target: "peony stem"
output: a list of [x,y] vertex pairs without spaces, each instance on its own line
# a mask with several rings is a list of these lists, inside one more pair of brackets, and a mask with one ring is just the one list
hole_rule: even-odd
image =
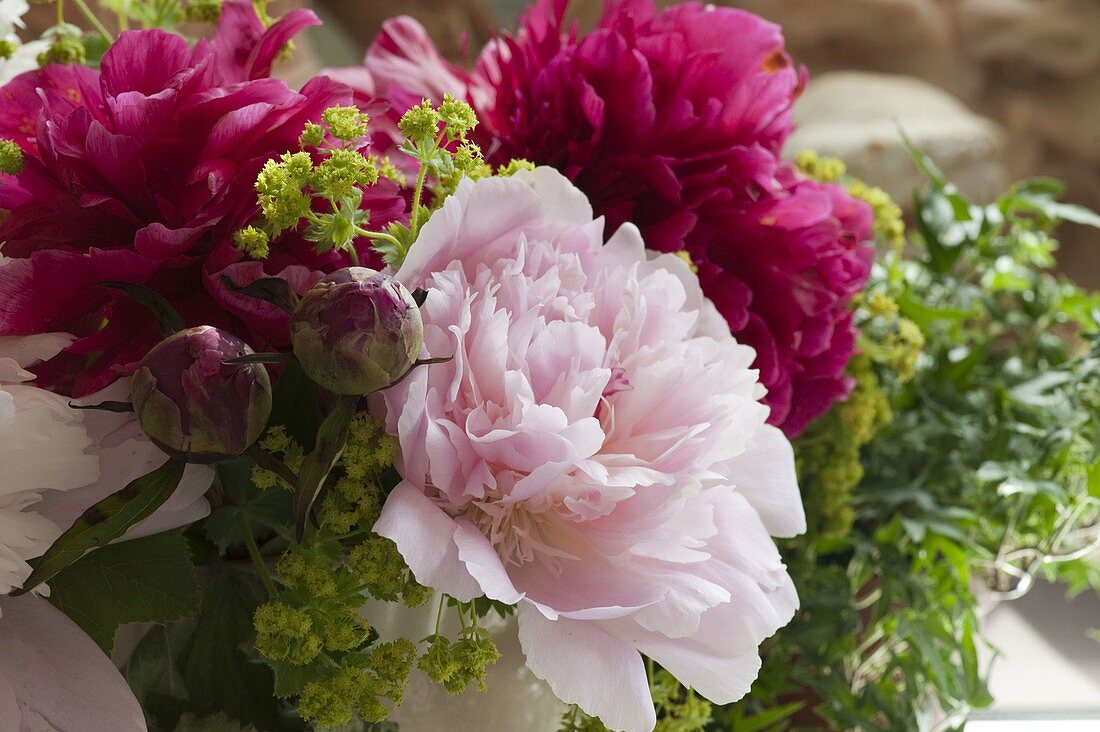
[[272,598],[277,594],[277,590],[269,574],[265,563],[253,536],[243,515],[238,514],[237,521],[239,527],[244,535],[246,548],[269,597]]
[[114,43],[114,37],[95,14],[88,6],[84,0],[73,0],[82,13],[109,45]]
[[441,592],[441,595],[437,612],[434,634],[439,636],[443,613],[447,596],[447,595]]

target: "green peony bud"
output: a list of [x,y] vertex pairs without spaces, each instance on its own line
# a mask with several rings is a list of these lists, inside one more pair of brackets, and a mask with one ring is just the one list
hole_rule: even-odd
[[321,281],[304,296],[292,318],[291,331],[293,351],[306,374],[323,388],[340,395],[364,395],[387,387],[405,375],[415,364],[423,343],[423,325],[418,307],[407,289],[390,276],[366,268],[352,267],[334,273]]
[[149,438],[169,455],[190,462],[213,462],[241,455],[258,439],[265,427],[272,409],[271,383],[265,368],[259,364],[224,364],[225,360],[253,353],[250,348],[235,336],[209,326],[199,326],[173,334],[152,349],[141,362],[132,380],[132,400],[140,425]]

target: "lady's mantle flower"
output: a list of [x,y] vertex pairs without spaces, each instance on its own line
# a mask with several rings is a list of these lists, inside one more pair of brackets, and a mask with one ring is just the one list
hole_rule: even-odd
[[471,136],[495,167],[517,157],[559,169],[588,195],[597,214],[607,217],[609,233],[628,220],[640,227],[649,248],[667,252],[685,251],[699,270],[704,289],[739,340],[756,348],[771,421],[793,436],[852,388],[843,370],[855,347],[848,306],[870,273],[871,214],[867,206],[847,195],[840,186],[807,181],[778,156],[791,130],[791,108],[806,78],[787,56],[779,27],[741,10],[686,3],[658,12],[650,0],[613,0],[596,29],[583,37],[563,27],[566,0],[542,0],[526,15],[515,36],[503,36],[486,47],[471,74],[446,64],[423,29],[408,17],[391,20],[366,55],[365,74],[343,76],[366,91],[389,99],[398,113],[424,96],[438,100],[447,92],[470,100],[482,122]]
[[464,182],[427,223],[396,277],[408,287],[428,290],[423,312],[426,353],[455,355],[451,361],[418,372],[376,398],[401,445],[402,482],[388,498],[374,531],[394,541],[418,581],[466,602],[481,595],[518,606],[519,632],[528,664],[563,699],[627,732],[650,730],[656,723],[641,652],[716,703],[731,702],[746,693],[759,668],[758,644],[790,620],[799,601],[770,535],[796,535],[805,528],[790,445],[779,430],[768,425],[752,349],[737,342],[680,257],[648,257],[637,228],[625,224],[604,244],[604,230],[583,194],[550,167],[511,176]]

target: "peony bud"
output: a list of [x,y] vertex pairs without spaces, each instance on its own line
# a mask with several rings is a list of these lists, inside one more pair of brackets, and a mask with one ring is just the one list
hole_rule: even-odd
[[162,341],[145,356],[132,380],[132,400],[140,425],[149,438],[169,455],[190,462],[213,462],[241,455],[257,440],[265,428],[272,409],[271,379],[261,364],[226,364],[222,361],[253,353],[251,349],[235,336],[210,326],[200,326],[175,333]]
[[406,288],[390,276],[367,268],[351,267],[336,272],[322,280],[304,296],[292,318],[291,329],[293,351],[306,374],[318,384],[333,393],[344,395],[363,395],[387,387],[405,375],[415,364],[423,343],[423,325],[419,308]]

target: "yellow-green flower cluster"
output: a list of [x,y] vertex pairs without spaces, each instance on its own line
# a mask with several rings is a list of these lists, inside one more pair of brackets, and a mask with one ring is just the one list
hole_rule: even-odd
[[[377,184],[380,174],[376,157],[362,153],[369,117],[354,107],[337,106],[324,110],[321,122],[307,122],[299,138],[300,150],[266,162],[254,184],[263,220],[237,233],[236,240],[239,250],[254,258],[263,258],[266,254],[260,244],[259,232],[271,239],[306,222],[305,238],[317,244],[317,251],[344,250],[356,263],[357,255],[352,242],[357,236],[386,238],[386,235],[362,229],[370,214],[360,209],[364,189]],[[315,211],[314,200],[327,202]],[[390,165],[386,173],[395,172]]]
[[480,692],[487,689],[485,681],[488,668],[500,658],[500,653],[493,641],[478,627],[467,629],[458,641],[452,642],[444,636],[436,634],[428,639],[428,651],[418,659],[417,665],[429,678],[443,686],[448,694],[455,695],[462,693],[473,683]]
[[712,712],[711,703],[697,696],[692,690],[686,688],[670,673],[662,668],[655,673],[650,685],[650,690],[658,715],[658,720],[653,732],[702,732],[711,720]]
[[337,534],[348,534],[355,527],[370,527],[377,520],[381,507],[381,490],[378,484],[378,476],[394,462],[398,448],[396,438],[385,433],[384,424],[364,412],[355,417],[350,428],[348,441],[339,462],[341,472],[332,489],[322,498],[319,514],[322,526]]
[[536,167],[532,161],[520,158],[513,158],[505,165],[499,166],[496,175],[503,177],[510,177],[521,171],[533,171]]
[[325,109],[322,114],[322,120],[333,137],[344,142],[354,142],[366,135],[369,120],[368,115],[353,107],[339,106]]
[[865,297],[862,310],[865,319],[861,326],[861,348],[875,362],[884,366],[901,382],[907,382],[914,376],[916,367],[925,342],[924,334],[914,322],[899,315],[897,303],[883,292],[873,291]]
[[871,186],[858,179],[853,179],[848,186],[848,191],[851,195],[868,203],[872,208],[874,215],[873,229],[877,237],[899,252],[905,241],[905,228],[901,209],[885,191],[880,188]]
[[409,580],[407,568],[395,544],[391,540],[373,535],[353,548],[348,557],[348,565],[360,578],[370,595],[377,599],[385,601],[396,601]]
[[38,55],[36,60],[41,68],[52,64],[65,65],[83,65],[86,60],[86,49],[82,36],[82,31],[75,26],[66,23],[56,26],[48,31],[45,36],[49,38],[49,46]]
[[310,156],[307,152],[283,153],[280,159],[267,161],[258,176],[255,186],[258,196],[258,200],[265,222],[264,229],[274,236],[287,229],[296,227],[301,219],[307,216],[311,210],[312,198],[304,192],[314,165]]
[[236,248],[251,259],[262,260],[267,258],[269,254],[269,237],[264,231],[253,226],[248,226],[234,233],[234,242]]
[[4,38],[0,38],[0,60],[6,60],[10,59],[18,48],[18,46],[14,41]]
[[307,611],[276,602],[260,605],[254,616],[254,624],[257,630],[256,650],[268,660],[279,661],[285,660],[296,665],[310,664],[321,652],[324,643],[319,633],[315,630],[313,620]]
[[856,385],[848,399],[836,403],[826,415],[818,420],[796,444],[798,472],[805,498],[808,522],[823,537],[838,537],[847,534],[854,518],[851,502],[852,491],[863,477],[861,449],[893,418],[889,403],[881,388],[870,358],[860,353],[849,363],[848,374],[855,379]]
[[846,175],[846,166],[840,158],[819,155],[816,151],[807,150],[797,152],[794,159],[796,167],[803,173],[809,177],[822,182],[838,182]]
[[6,139],[0,139],[0,173],[15,175],[21,173],[25,166],[25,159],[22,150],[14,141]]
[[222,10],[223,0],[188,0],[184,12],[184,16],[187,21],[199,23],[215,23],[219,20]]
[[328,679],[310,682],[305,685],[299,701],[299,712],[303,718],[318,727],[332,727],[348,724],[354,711],[367,723],[384,722],[390,712],[381,700],[388,699],[395,705],[400,705],[403,697],[403,689],[415,658],[415,646],[405,638],[388,643],[377,644],[370,653],[365,667],[357,665],[343,665]]
[[[260,447],[270,453],[280,456],[283,462],[291,471],[295,472],[299,469],[304,458],[304,453],[301,447],[287,435],[285,425],[276,425],[269,428],[259,442]],[[257,466],[253,466],[251,473],[251,481],[259,490],[265,490],[279,486],[290,491],[294,487],[287,484],[273,472]]]

